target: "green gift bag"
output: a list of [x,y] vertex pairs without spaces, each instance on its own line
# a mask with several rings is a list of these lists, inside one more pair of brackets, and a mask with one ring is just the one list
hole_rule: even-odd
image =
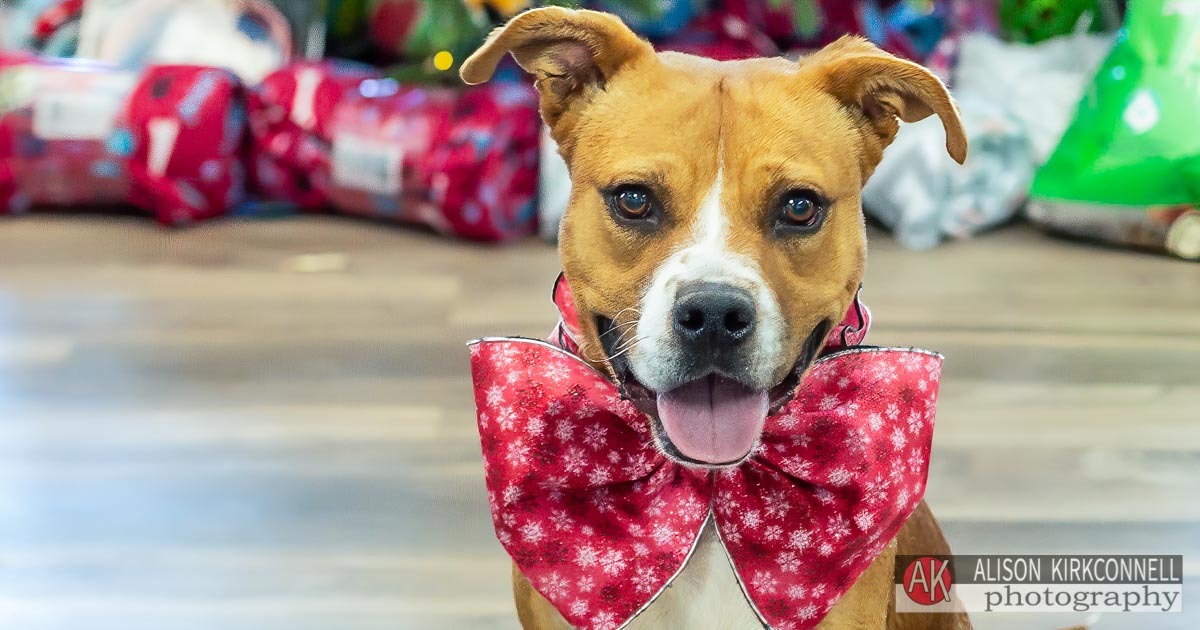
[[1200,0],[1133,0],[1129,3],[1126,23],[1114,47],[1079,104],[1076,116],[1051,158],[1038,172],[1031,190],[1033,199],[1131,207],[1200,203]]

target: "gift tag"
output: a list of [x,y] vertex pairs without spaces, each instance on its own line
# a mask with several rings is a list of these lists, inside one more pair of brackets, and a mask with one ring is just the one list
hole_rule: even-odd
[[335,183],[339,186],[387,196],[397,196],[401,189],[401,168],[403,160],[403,148],[396,143],[380,141],[341,132],[334,137],[332,156],[332,176]]
[[113,130],[117,118],[122,112],[126,97],[132,86],[134,78],[122,74],[89,76],[78,73],[46,74],[50,75],[43,78],[33,101],[33,133],[39,138],[45,140],[82,140],[107,138]]

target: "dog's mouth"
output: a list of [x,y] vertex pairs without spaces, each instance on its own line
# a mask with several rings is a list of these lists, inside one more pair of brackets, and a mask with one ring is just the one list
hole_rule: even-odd
[[[622,394],[650,418],[652,430],[659,446],[669,457],[686,464],[711,467],[738,465],[751,455],[760,437],[767,417],[777,412],[792,399],[805,373],[823,346],[831,328],[828,320],[818,324],[808,335],[793,366],[779,383],[768,389],[754,388],[715,370],[665,391],[655,392],[638,381],[625,354],[617,354],[610,364]],[[598,315],[596,322],[602,339],[614,328],[611,320]]]

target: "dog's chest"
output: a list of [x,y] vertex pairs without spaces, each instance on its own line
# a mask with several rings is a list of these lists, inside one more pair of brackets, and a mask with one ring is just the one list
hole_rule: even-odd
[[683,570],[648,608],[628,625],[631,630],[674,628],[728,630],[759,629],[764,628],[749,605],[710,521],[705,527],[693,555]]

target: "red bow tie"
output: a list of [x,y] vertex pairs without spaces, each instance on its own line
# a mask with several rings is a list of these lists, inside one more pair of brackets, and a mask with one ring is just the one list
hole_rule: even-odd
[[924,495],[941,363],[941,355],[917,350],[856,347],[819,358],[792,401],[766,421],[762,439],[751,458],[739,466],[717,470],[689,468],[667,459],[655,446],[647,418],[619,395],[616,386],[577,357],[546,342],[493,337],[470,345],[475,393],[491,510],[498,538],[533,586],[576,628],[606,630],[622,626],[655,598],[684,566],[707,519],[712,518],[745,593],[764,623],[781,630],[814,628],[885,547]]

